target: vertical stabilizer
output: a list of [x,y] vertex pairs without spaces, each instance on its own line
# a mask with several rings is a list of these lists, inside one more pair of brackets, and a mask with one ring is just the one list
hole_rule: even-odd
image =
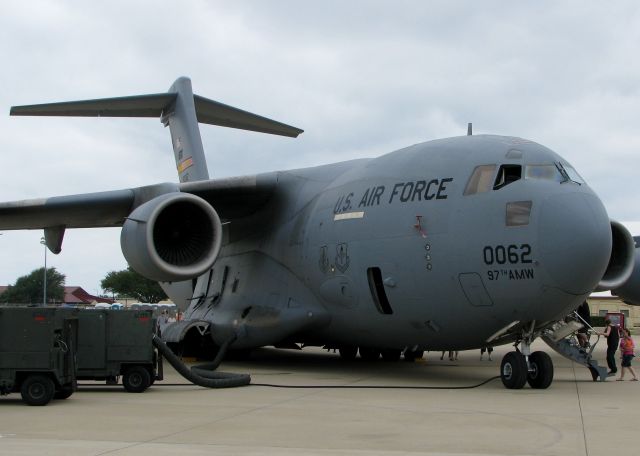
[[209,179],[205,156],[197,119],[191,82],[188,77],[181,77],[174,82],[168,91],[177,95],[174,102],[168,110],[163,113],[162,120],[165,126],[169,126],[177,169],[180,182],[188,182]]

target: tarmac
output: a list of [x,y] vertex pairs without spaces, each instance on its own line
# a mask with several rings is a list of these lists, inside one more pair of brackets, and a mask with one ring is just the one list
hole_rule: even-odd
[[[224,362],[221,371],[251,373],[252,386],[213,390],[191,385],[165,363],[165,378],[143,393],[128,393],[120,386],[109,386],[96,382],[82,382],[80,389],[67,400],[55,400],[43,408],[24,405],[18,393],[0,397],[0,455],[222,455],[503,455],[609,455],[622,452],[633,455],[638,447],[637,425],[640,421],[640,382],[593,381],[588,370],[554,353],[541,341],[532,348],[546,351],[554,358],[555,380],[548,390],[506,390],[498,377],[500,361],[511,346],[496,347],[491,361],[481,360],[479,350],[459,352],[458,361],[440,360],[440,353],[430,352],[417,363],[344,361],[335,353],[311,347],[301,351],[260,349],[247,361]],[[596,358],[604,363],[604,340],[596,350]],[[312,386],[316,388],[271,387],[258,384]]]

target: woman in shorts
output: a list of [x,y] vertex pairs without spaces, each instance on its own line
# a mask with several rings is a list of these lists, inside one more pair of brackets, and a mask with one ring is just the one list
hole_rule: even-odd
[[633,339],[631,337],[630,330],[624,327],[621,331],[621,335],[620,348],[622,355],[622,359],[621,366],[622,366],[620,378],[616,381],[624,381],[625,370],[629,370],[633,377],[630,381],[638,381],[638,379],[635,371],[631,365],[631,362],[634,356],[634,349],[635,347]]

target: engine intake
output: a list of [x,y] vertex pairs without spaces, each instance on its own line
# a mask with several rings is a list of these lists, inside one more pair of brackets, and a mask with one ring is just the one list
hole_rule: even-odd
[[219,217],[213,207],[200,197],[185,193],[169,193],[155,198],[137,207],[130,215],[124,223],[121,234],[121,246],[124,256],[131,267],[144,276],[157,281],[171,282],[190,279],[199,276],[211,267],[217,258],[222,243],[222,225]]
[[619,287],[626,282],[631,275],[634,265],[635,248],[634,241],[630,233],[621,223],[611,220],[612,242],[611,256],[606,270],[602,278],[597,287],[597,291],[604,291]]

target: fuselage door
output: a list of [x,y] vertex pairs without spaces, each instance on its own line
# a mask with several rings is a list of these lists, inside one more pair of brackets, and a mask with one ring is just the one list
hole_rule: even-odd
[[493,306],[493,302],[487,291],[479,274],[471,272],[473,273],[463,273],[459,274],[459,283],[468,301],[471,305],[476,307],[487,306]]

